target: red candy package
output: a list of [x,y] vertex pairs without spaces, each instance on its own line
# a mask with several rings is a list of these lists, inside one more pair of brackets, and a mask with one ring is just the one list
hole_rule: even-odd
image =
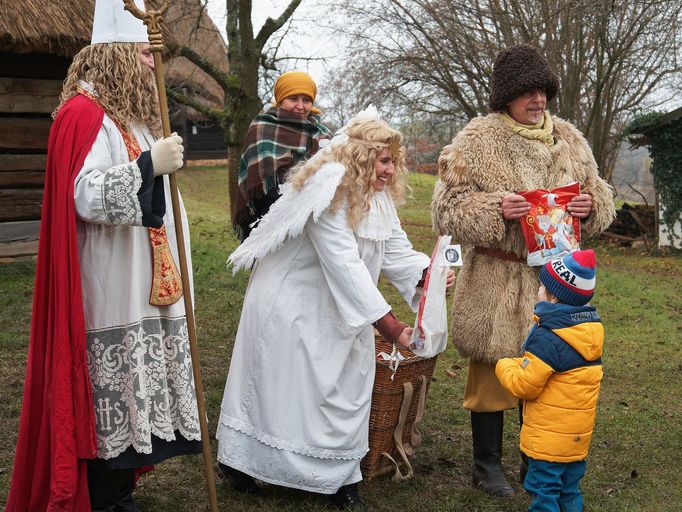
[[580,194],[580,186],[577,181],[568,185],[551,190],[536,190],[519,192],[531,205],[530,211],[524,218],[520,219],[522,230],[528,250],[527,263],[531,266],[540,266],[555,258],[558,258],[579,249],[580,233],[580,220],[571,216],[566,207],[572,198]]

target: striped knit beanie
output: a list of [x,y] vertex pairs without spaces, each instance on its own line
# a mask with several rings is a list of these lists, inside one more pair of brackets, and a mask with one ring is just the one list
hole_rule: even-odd
[[593,249],[574,252],[562,258],[551,260],[541,269],[539,278],[547,290],[564,303],[576,306],[582,306],[588,303],[594,295],[596,276],[596,259]]

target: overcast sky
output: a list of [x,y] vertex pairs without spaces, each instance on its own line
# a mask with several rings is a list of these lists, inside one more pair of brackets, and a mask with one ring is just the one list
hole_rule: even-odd
[[[299,69],[309,72],[318,85],[325,77],[326,71],[334,62],[333,49],[333,44],[329,37],[325,37],[323,30],[319,28],[319,24],[310,20],[319,19],[320,13],[319,1],[311,0],[303,0],[293,15],[294,22],[292,30],[287,36],[280,52],[282,56],[293,56],[309,58],[326,58],[327,62],[317,61],[299,62],[298,66],[291,60],[280,66],[284,70]],[[284,11],[290,0],[253,0],[252,21],[256,35],[268,17],[276,18]],[[226,0],[207,0],[208,10],[210,15],[225,37]]]
[[[324,61],[293,62],[288,61],[277,66],[284,71],[295,69],[299,69],[309,72],[318,85],[328,76],[328,71],[339,64],[339,54],[343,49],[337,38],[333,38],[328,31],[321,26],[325,24],[325,18],[332,15],[329,9],[329,4],[323,0],[303,0],[293,15],[293,29],[288,33],[280,50],[280,56],[294,56],[308,58],[324,58]],[[259,31],[265,21],[269,17],[275,18],[279,16],[291,0],[253,0],[252,19],[255,34]],[[207,0],[209,14],[225,38],[226,0]],[[682,99],[679,95],[671,94],[670,99],[666,104],[658,107],[663,110],[671,110],[682,105]]]

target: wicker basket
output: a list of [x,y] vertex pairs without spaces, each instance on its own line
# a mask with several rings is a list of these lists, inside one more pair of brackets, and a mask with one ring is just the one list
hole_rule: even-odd
[[[421,443],[421,435],[417,428],[422,418],[425,399],[433,373],[437,357],[423,358],[405,350],[399,350],[405,359],[401,361],[392,381],[392,372],[387,361],[376,359],[376,370],[369,425],[369,451],[361,462],[361,470],[364,478],[370,480],[377,476],[394,472],[394,481],[408,478],[413,474],[409,458]],[[375,354],[382,352],[391,353],[394,346],[376,334]],[[406,475],[402,474],[400,467],[406,470]]]

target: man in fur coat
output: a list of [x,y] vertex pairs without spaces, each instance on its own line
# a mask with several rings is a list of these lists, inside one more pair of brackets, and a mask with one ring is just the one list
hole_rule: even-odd
[[491,495],[506,497],[515,494],[501,468],[503,410],[517,407],[518,400],[502,388],[493,372],[499,358],[518,356],[521,345],[531,325],[533,308],[539,283],[537,270],[526,263],[527,252],[519,220],[529,212],[530,204],[517,192],[535,189],[551,189],[579,181],[581,193],[568,204],[568,211],[580,220],[583,238],[596,235],[606,228],[616,216],[612,190],[599,176],[597,165],[585,138],[568,122],[550,115],[546,110],[547,102],[557,95],[558,82],[544,58],[530,45],[519,45],[498,53],[493,70],[489,115],[473,119],[441,153],[439,160],[439,179],[435,187],[432,205],[433,226],[438,234],[450,235],[464,246],[464,263],[456,284],[452,317],[453,340],[460,353],[469,359],[469,370],[464,396],[464,407],[470,410],[473,442],[473,486]]

